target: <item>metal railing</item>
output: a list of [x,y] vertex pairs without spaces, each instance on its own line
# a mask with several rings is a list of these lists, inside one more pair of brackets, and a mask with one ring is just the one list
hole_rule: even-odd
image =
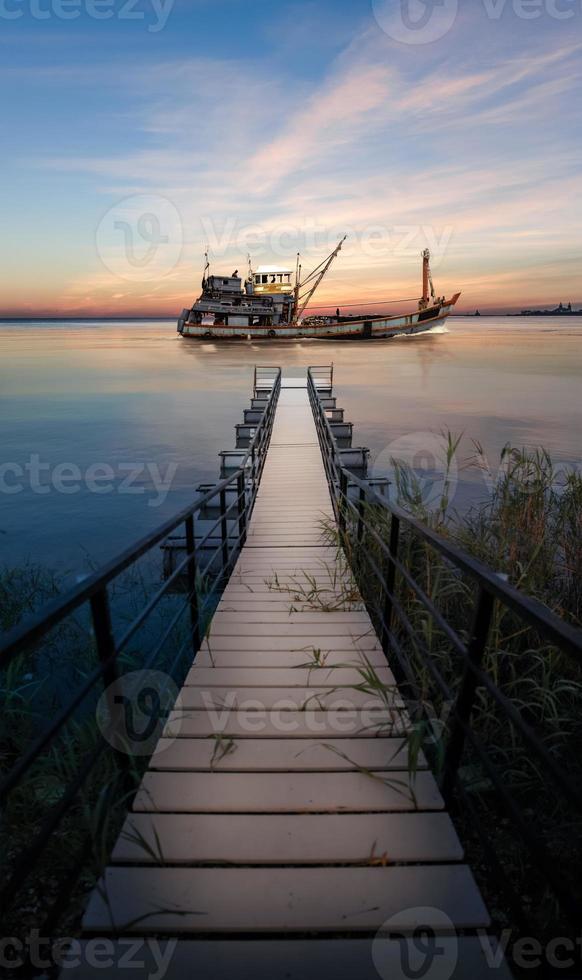
[[[61,597],[49,604],[21,625],[4,634],[0,643],[0,671],[7,671],[20,655],[30,652],[56,627],[77,613],[88,611],[96,663],[77,690],[0,781],[0,804],[4,809],[36,761],[53,749],[66,725],[100,684],[106,689],[118,680],[120,658],[162,600],[180,585],[185,596],[156,646],[138,666],[142,669],[155,669],[159,654],[178,623],[188,614],[189,622],[186,641],[174,654],[168,677],[172,677],[185,656],[189,666],[201,645],[208,613],[244,544],[271,436],[274,417],[281,387],[281,369],[270,369],[270,392],[254,436],[237,469],[192,504]],[[152,554],[176,529],[183,529],[186,545],[186,555],[133,619],[119,638],[114,635],[108,588],[143,557]],[[123,769],[123,759],[105,738],[98,738],[88,757],[80,761],[78,770],[69,785],[61,787],[58,802],[43,814],[39,832],[18,857],[0,892],[1,907],[6,909],[33,870],[52,837],[105,752],[114,753]],[[219,515],[210,528],[197,535],[197,520],[202,509],[217,499],[220,504]],[[203,568],[198,556],[204,546],[218,534],[220,562],[211,558]],[[115,709],[110,710],[112,729],[116,727]],[[227,506],[227,492],[234,490],[234,497]],[[203,597],[199,594],[202,582],[204,586]]]
[[309,369],[311,379],[317,389],[331,390],[333,388],[334,372],[334,366],[333,363],[329,365],[323,365],[311,366]]
[[[451,707],[444,733],[444,756],[438,768],[440,783],[446,803],[467,813],[490,863],[519,922],[526,927],[520,894],[507,885],[507,873],[491,839],[490,827],[483,824],[473,798],[467,793],[460,772],[468,751],[478,763],[500,806],[528,849],[534,866],[556,898],[568,921],[579,929],[582,917],[580,899],[551,856],[542,837],[512,791],[495,757],[495,748],[484,743],[473,722],[478,696],[485,694],[519,738],[544,776],[546,793],[554,791],[563,798],[570,827],[582,816],[582,788],[580,776],[573,778],[526,718],[521,705],[513,701],[485,668],[494,613],[500,606],[511,612],[522,628],[533,628],[541,644],[549,644],[572,659],[579,669],[582,664],[582,632],[561,620],[545,606],[515,589],[503,578],[401,509],[342,466],[335,439],[318,394],[318,385],[308,369],[308,389],[339,532],[338,539],[346,554],[358,554],[356,577],[380,636],[383,648],[404,697],[414,708],[417,720],[427,704],[426,690],[421,688],[415,664],[421,663],[433,691]],[[403,538],[429,547],[459,579],[472,585],[474,598],[465,625],[451,625],[406,562]],[[446,677],[419,629],[412,622],[403,593],[407,593],[455,655],[460,668],[456,678]]]
[[280,376],[281,370],[278,366],[262,366],[256,365],[254,372],[254,384],[253,389],[255,398],[259,392],[264,392],[268,391],[273,387]]

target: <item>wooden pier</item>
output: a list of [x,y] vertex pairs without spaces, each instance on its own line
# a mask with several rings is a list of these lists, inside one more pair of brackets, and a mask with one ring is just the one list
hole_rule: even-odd
[[[485,953],[491,949],[479,932],[489,927],[489,917],[436,783],[422,755],[411,772],[407,744],[408,719],[385,656],[347,566],[334,543],[334,515],[305,379],[283,379],[267,458],[245,544],[135,800],[104,877],[91,898],[84,918],[84,937],[169,937],[179,939],[165,977],[207,980],[342,980],[386,980],[414,975],[403,968],[403,938],[428,928],[436,934],[433,952],[442,962],[424,975],[441,979],[509,975],[503,963],[490,970]],[[413,969],[424,964],[421,944],[406,952]],[[103,971],[86,966],[62,975],[103,976]],[[375,692],[364,679],[372,672],[385,688]],[[343,424],[330,391],[325,397]]]

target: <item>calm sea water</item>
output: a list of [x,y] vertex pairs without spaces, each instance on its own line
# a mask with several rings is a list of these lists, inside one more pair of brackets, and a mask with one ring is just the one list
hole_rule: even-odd
[[[560,466],[582,463],[582,319],[519,319],[501,318],[453,318],[446,333],[374,343],[333,344],[308,342],[277,346],[199,344],[178,338],[173,322],[0,323],[0,564],[16,564],[28,559],[75,575],[107,559],[194,499],[198,483],[218,478],[218,450],[234,447],[234,427],[248,403],[255,364],[281,364],[289,374],[299,374],[307,365],[334,362],[338,402],[355,425],[354,444],[371,448],[373,473],[389,472],[391,457],[404,458],[439,491],[439,459],[442,455],[442,429],[464,434],[452,474],[457,503],[483,498],[498,469],[498,456],[505,443],[547,448]],[[482,445],[489,471],[470,466],[474,439]]]

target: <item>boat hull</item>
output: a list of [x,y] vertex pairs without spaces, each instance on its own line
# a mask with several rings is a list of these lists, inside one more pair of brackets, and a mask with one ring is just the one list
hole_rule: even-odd
[[183,337],[204,341],[262,340],[271,342],[279,340],[309,339],[338,341],[343,340],[360,340],[389,339],[396,336],[417,334],[443,326],[452,312],[460,294],[456,294],[452,299],[443,301],[440,305],[425,310],[399,316],[383,317],[373,317],[333,322],[309,326],[292,324],[283,324],[263,327],[232,325],[207,325],[190,323],[181,319],[178,325],[178,331]]

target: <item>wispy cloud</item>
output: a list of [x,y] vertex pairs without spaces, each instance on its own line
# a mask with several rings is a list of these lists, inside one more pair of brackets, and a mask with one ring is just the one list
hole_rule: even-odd
[[[93,206],[86,232],[93,239],[99,218],[116,200],[130,194],[153,193],[171,199],[180,213],[186,236],[181,262],[161,280],[160,288],[127,286],[104,271],[96,254],[92,266],[55,280],[64,303],[124,307],[146,300],[156,309],[178,307],[192,299],[194,272],[207,237],[208,220],[219,229],[257,224],[267,236],[289,226],[289,251],[301,246],[313,258],[324,245],[301,242],[301,229],[315,222],[333,235],[347,229],[361,233],[373,226],[383,226],[385,251],[362,255],[358,239],[348,248],[321,298],[340,288],[345,302],[351,290],[388,294],[387,289],[405,292],[414,281],[423,228],[438,237],[452,229],[438,269],[446,286],[467,281],[475,305],[490,297],[490,277],[497,278],[499,299],[520,301],[533,279],[522,270],[530,261],[538,288],[543,289],[544,243],[549,241],[566,277],[572,273],[567,261],[581,244],[574,204],[580,201],[579,138],[568,127],[567,102],[582,80],[581,43],[545,42],[525,55],[503,57],[491,45],[447,58],[412,61],[386,44],[386,38],[368,27],[357,32],[323,72],[289,81],[288,65],[278,68],[275,58],[251,61],[236,57],[194,56],[122,65],[115,78],[124,95],[113,110],[131,125],[132,139],[96,152],[37,152],[25,164],[44,174],[69,175],[71,182],[91,182]],[[110,68],[70,66],[52,84],[75,79],[82,85],[111,77]],[[420,229],[410,254],[401,254],[394,243],[407,225]],[[241,264],[240,243],[231,237],[224,249],[223,262]],[[549,287],[555,288],[554,273],[547,272]],[[49,81],[43,67],[37,83]]]

